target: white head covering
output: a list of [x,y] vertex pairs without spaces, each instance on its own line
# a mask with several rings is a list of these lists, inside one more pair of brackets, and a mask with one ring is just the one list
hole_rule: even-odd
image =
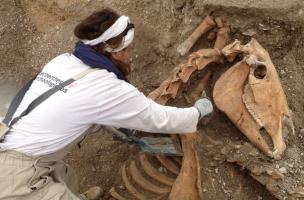
[[[83,43],[87,45],[93,46],[101,43],[105,43],[110,39],[115,37],[122,33],[127,27],[130,22],[130,21],[129,17],[125,16],[122,16],[118,18],[113,25],[106,30],[103,34],[96,38],[92,40],[82,40]],[[123,39],[122,44],[118,47],[119,48],[113,49],[110,47],[109,46],[105,48],[105,51],[110,52],[116,52],[120,51],[125,48],[131,44],[134,38],[134,28],[131,28],[127,33],[127,34]]]

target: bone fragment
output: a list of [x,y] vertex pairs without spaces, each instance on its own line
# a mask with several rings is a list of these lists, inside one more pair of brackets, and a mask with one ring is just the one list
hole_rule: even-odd
[[195,30],[182,44],[178,46],[177,50],[182,56],[189,52],[189,51],[191,48],[195,43],[204,33],[208,32],[211,28],[215,26],[215,24],[213,20],[212,20],[210,16],[206,16],[202,22]]
[[157,155],[156,157],[163,166],[171,172],[176,175],[178,175],[180,171],[179,167],[167,157],[165,156]]

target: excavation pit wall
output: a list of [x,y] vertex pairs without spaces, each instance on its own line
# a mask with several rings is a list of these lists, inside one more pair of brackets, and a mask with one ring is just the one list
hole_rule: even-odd
[[[45,1],[11,1],[7,0],[0,6],[1,14],[6,16],[0,18],[1,31],[0,50],[1,61],[0,72],[2,82],[10,77],[15,82],[23,84],[39,71],[44,64],[53,57],[61,53],[71,51],[76,40],[72,34],[73,27],[85,16],[97,8],[110,7],[121,13],[129,15],[136,26],[136,36],[132,58],[132,69],[131,82],[147,95],[171,74],[171,70],[180,63],[185,61],[186,57],[179,56],[176,51],[177,46],[186,39],[206,14],[220,15],[230,25],[232,38],[247,42],[252,37],[256,38],[269,53],[280,77],[293,116],[295,127],[295,135],[289,134],[285,135],[287,149],[282,159],[275,162],[259,153],[248,156],[243,152],[255,152],[253,147],[248,144],[248,140],[239,132],[225,115],[216,109],[214,119],[206,126],[202,126],[200,130],[203,138],[200,148],[202,183],[204,199],[254,199],[258,198],[267,199],[273,199],[272,194],[280,199],[290,196],[289,192],[298,187],[304,182],[302,166],[304,162],[303,137],[304,120],[303,116],[304,110],[304,83],[302,78],[304,74],[303,13],[303,5],[294,0],[287,5],[280,2],[273,4],[256,4],[245,1],[237,5],[232,1],[203,1],[156,1],[150,2],[117,0],[113,1],[76,1],[72,3],[60,4],[60,9],[56,10],[56,16],[65,16],[51,22],[52,27],[36,28],[40,25],[34,20],[36,9],[40,16],[44,14],[41,10],[55,9],[57,1],[53,0],[51,6]],[[82,191],[91,186],[98,185],[108,191],[112,185],[117,185],[121,167],[132,153],[126,145],[113,140],[109,133],[91,134],[82,144],[80,149],[76,148],[68,155],[66,160],[74,167],[79,176],[79,180]],[[284,171],[284,181],[277,181],[279,190],[264,186],[266,180],[264,176],[251,176],[251,172],[256,165]],[[214,72],[207,94],[211,95],[214,84],[220,75],[228,69],[230,65],[211,65],[207,67]],[[190,51],[214,46],[203,37]],[[108,199],[109,195],[107,191],[102,199]],[[203,71],[194,76],[203,75]],[[35,6],[29,8],[34,2]]]

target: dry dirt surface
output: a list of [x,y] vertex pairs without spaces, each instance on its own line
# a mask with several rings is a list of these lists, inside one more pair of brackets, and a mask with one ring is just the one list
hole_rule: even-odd
[[[287,195],[286,191],[304,186],[304,149],[302,144],[304,140],[304,38],[304,2],[300,0],[243,0],[153,0],[147,1],[132,0],[2,0],[0,6],[0,80],[15,79],[17,84],[22,84],[40,70],[46,62],[55,56],[65,52],[72,52],[76,39],[73,35],[73,28],[81,19],[96,10],[107,7],[111,8],[122,14],[129,15],[136,27],[136,36],[132,58],[132,74],[130,78],[131,82],[143,92],[147,94],[157,87],[171,72],[174,67],[187,59],[178,55],[176,48],[193,30],[207,14],[214,13],[223,17],[230,25],[232,38],[237,38],[245,42],[254,37],[267,49],[278,72],[292,112],[295,126],[295,135],[285,135],[287,150],[281,161],[276,162],[268,159],[261,155],[250,158],[243,155],[247,147],[252,150],[246,138],[234,126],[224,114],[217,110],[212,120],[207,126],[203,127],[204,133],[200,151],[202,171],[202,184],[204,199],[246,199],[250,200],[263,199],[285,199]],[[100,132],[88,137],[68,155],[66,161],[75,168],[78,174],[81,191],[95,185],[102,187],[106,191],[102,199],[110,199],[109,190],[113,184],[117,182],[120,168],[132,153],[127,145],[113,140],[109,133]],[[271,188],[266,188],[263,181],[257,177],[252,178],[250,174],[252,170],[250,163],[256,163],[261,161],[269,166],[286,171],[285,179],[289,180],[279,187],[279,192],[273,192]],[[211,96],[214,83],[221,74],[226,71],[228,66],[208,66],[214,73],[208,92]],[[203,37],[191,51],[211,46]],[[238,144],[245,148],[239,151],[231,148]]]

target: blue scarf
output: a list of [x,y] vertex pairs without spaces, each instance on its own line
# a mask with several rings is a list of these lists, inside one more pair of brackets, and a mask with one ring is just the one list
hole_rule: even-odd
[[82,61],[82,62],[91,67],[94,68],[104,69],[110,72],[113,72],[117,77],[119,79],[127,81],[126,77],[123,74],[120,70],[110,59],[103,55],[99,53],[95,50],[89,46],[84,44],[83,42],[77,42],[73,54]]

